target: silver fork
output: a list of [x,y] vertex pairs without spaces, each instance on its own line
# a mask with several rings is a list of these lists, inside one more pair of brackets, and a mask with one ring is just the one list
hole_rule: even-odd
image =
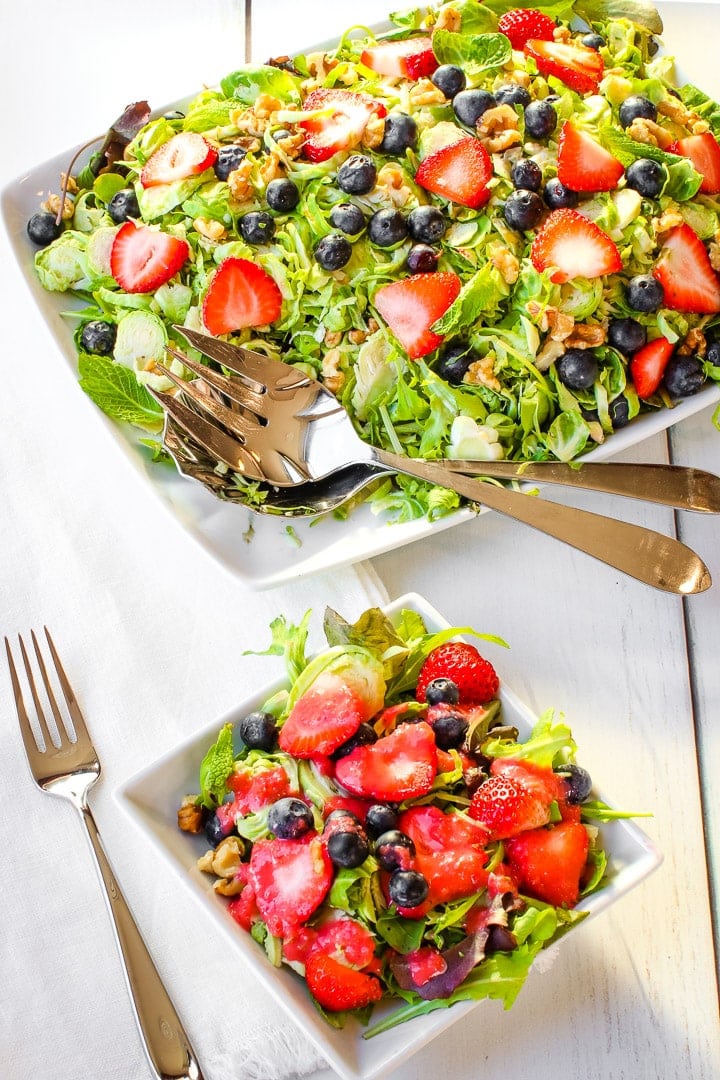
[[62,716],[36,635],[31,631],[32,643],[45,692],[58,734],[53,739],[38,691],[29,657],[22,637],[17,635],[40,734],[40,741],[35,737],[24,700],[9,640],[4,639],[20,729],[31,774],[41,791],[69,800],[78,812],[86,828],[111,917],[135,1016],[149,1062],[156,1080],[202,1080],[202,1075],[190,1042],[113,874],[87,801],[87,793],[99,777],[100,763],[87,730],[85,722],[50,635],[45,626],[44,631],[71,722]]
[[[195,362],[174,348],[169,349],[197,378],[188,383],[161,365],[157,366],[182,391],[178,396],[153,391],[169,418],[214,459],[247,478],[270,484],[268,500],[274,489],[302,488],[353,466],[367,466],[373,478],[389,472],[405,473],[456,492],[564,542],[641,581],[665,591],[686,594],[704,591],[712,584],[709,570],[696,553],[675,539],[636,525],[541,499],[466,476],[465,471],[487,476],[493,468],[484,461],[452,461],[453,471],[439,463],[407,457],[370,446],[359,437],[347,411],[323,385],[300,370],[226,342],[178,326],[191,344],[232,373],[228,376]],[[685,508],[701,508],[702,501],[716,503],[703,508],[718,510],[718,478],[698,470],[669,471],[669,477],[682,477],[669,497],[658,499],[657,480],[648,480],[652,466],[627,467],[639,471],[633,494],[673,504],[682,488]],[[634,481],[624,481],[617,493],[629,494]],[[522,478],[522,465],[516,477]]]

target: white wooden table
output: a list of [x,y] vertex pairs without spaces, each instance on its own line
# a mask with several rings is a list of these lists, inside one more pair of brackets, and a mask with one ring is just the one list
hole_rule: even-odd
[[[683,600],[646,588],[551,540],[492,515],[374,560],[374,567],[391,596],[417,590],[452,620],[502,635],[513,647],[491,653],[506,681],[538,712],[551,704],[566,714],[599,786],[619,805],[653,812],[643,825],[665,856],[653,877],[565,942],[549,972],[532,975],[511,1013],[488,1009],[461,1023],[393,1074],[393,1080],[475,1079],[481,1075],[516,1080],[719,1080],[720,1032],[717,989],[720,877],[720,531],[719,520],[588,496],[573,502],[675,534],[704,556],[716,583],[708,593]],[[6,109],[20,110],[16,131],[32,131],[32,156],[19,138],[3,148],[5,178],[101,129],[138,88],[157,106],[204,83],[211,84],[244,59],[243,0],[126,1],[112,11],[83,0],[73,0],[62,8],[40,0],[31,6],[14,5],[1,83]],[[354,22],[373,23],[385,14],[388,0],[354,0],[301,4],[294,0],[252,0],[252,56],[257,60],[330,38]],[[707,410],[626,454],[626,460],[682,463],[720,472],[720,437]],[[679,29],[697,40],[698,68],[720,90],[716,71],[720,7],[678,3],[664,6],[668,42]],[[157,611],[149,613],[118,571],[116,606],[139,634],[161,626]],[[93,1075],[81,1038],[41,1079],[67,1080]],[[163,547],[180,581],[194,549],[166,522],[161,526],[147,507],[148,528],[169,531]],[[32,305],[9,271],[3,270],[4,319],[32,319]],[[136,542],[125,518],[117,517],[117,557],[123,567]],[[112,458],[103,465],[103,484],[116,485],[122,509],[126,469]],[[143,1062],[135,1058],[129,1074],[117,1066],[96,1072],[110,1080],[144,1080]],[[106,608],[85,607],[88,639],[111,623]],[[89,462],[88,483],[104,515],[115,512]],[[0,598],[13,598],[13,567],[0,567]],[[218,593],[231,587],[218,569],[203,569]],[[51,523],[59,546],[71,532],[60,517]],[[22,521],[22,504],[10,501],[1,511]],[[0,439],[12,439],[21,426],[10,417]],[[29,1080],[39,1074],[29,1066],[6,1080]],[[11,336],[0,327],[3,364]],[[62,433],[45,434],[46,455]],[[90,1032],[87,1039],[97,1054],[101,1032]],[[72,451],[80,463],[79,436],[70,436]],[[132,610],[123,612],[123,589],[133,598]],[[188,691],[180,683],[175,690],[180,708]],[[52,605],[52,576],[42,584]],[[39,334],[35,345],[48,348],[48,338]]]

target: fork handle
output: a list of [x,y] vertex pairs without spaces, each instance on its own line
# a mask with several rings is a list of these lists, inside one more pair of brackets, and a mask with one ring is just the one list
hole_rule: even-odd
[[157,1080],[202,1080],[202,1074],[190,1042],[116,880],[103,846],[96,823],[89,807],[85,804],[77,807],[86,828],[100,878],[103,884],[108,907],[136,1020],[150,1065]]
[[436,485],[452,489],[466,498],[526,524],[569,545],[642,582],[668,592],[687,594],[705,591],[711,584],[710,572],[696,553],[675,539],[640,526],[560,504],[449,472],[443,466],[408,458],[385,451],[376,451],[376,460],[394,471],[411,475]]

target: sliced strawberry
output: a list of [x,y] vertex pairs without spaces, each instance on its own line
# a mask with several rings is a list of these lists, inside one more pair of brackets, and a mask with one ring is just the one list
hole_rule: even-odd
[[146,188],[171,183],[200,174],[212,166],[217,157],[217,151],[200,133],[180,132],[172,137],[154,152],[143,167],[140,178],[142,186]]
[[624,173],[623,165],[588,133],[574,125],[569,121],[565,121],[560,132],[558,143],[558,178],[562,184],[575,191],[584,192],[605,191],[614,189]]
[[323,902],[331,886],[334,874],[332,863],[320,838],[313,832],[298,840],[265,839],[256,841],[253,846],[250,862],[249,882],[254,890],[258,909],[271,934],[280,937],[292,937]]
[[437,769],[437,755],[434,735],[429,725],[422,721],[415,724],[403,724],[390,734],[373,744],[361,746],[336,762],[336,780],[352,794],[384,801],[400,801],[426,794],[431,790]]
[[409,78],[415,80],[432,75],[439,64],[433,52],[431,40],[427,35],[395,41],[385,41],[364,49],[361,55],[361,63],[377,73],[385,76]]
[[493,174],[492,162],[486,148],[473,136],[467,136],[440,148],[423,159],[416,172],[415,179],[420,186],[455,203],[475,209],[481,207],[489,200],[491,193],[487,185]]
[[426,712],[418,704],[410,702],[401,702],[395,705],[383,708],[373,720],[373,725],[380,736],[386,734],[396,727],[403,717],[410,719],[418,717]]
[[564,788],[562,780],[548,768],[543,768],[511,759],[496,759],[491,767],[492,776],[474,792],[468,813],[470,817],[482,823],[489,830],[491,839],[504,839],[546,824],[550,821],[550,805],[562,796]]
[[522,50],[529,39],[552,41],[557,24],[547,14],[531,8],[521,8],[508,11],[502,14],[498,22],[498,31],[508,37],[514,50]]
[[482,825],[459,813],[444,813],[435,806],[414,806],[401,813],[398,828],[412,838],[415,845],[414,868],[424,875],[429,885],[428,897],[423,906],[427,909],[441,903],[470,896],[485,887],[487,880],[485,845],[488,841],[488,832]]
[[238,766],[236,771],[229,777],[228,784],[234,793],[234,800],[218,808],[218,816],[222,809],[234,816],[257,812],[281,798],[294,794],[287,772],[281,765],[266,768],[256,767],[251,769]]
[[421,986],[437,975],[442,974],[447,970],[447,962],[438,949],[431,946],[424,946],[405,955],[405,961],[408,966],[411,978],[416,985]]
[[456,684],[460,693],[459,701],[460,705],[483,705],[495,696],[499,687],[499,679],[492,664],[483,657],[474,645],[464,642],[447,642],[433,649],[426,658],[421,669],[416,688],[416,699],[421,702],[425,702],[425,693],[428,683],[437,678],[448,678]]
[[640,398],[646,399],[652,396],[658,389],[669,360],[673,353],[674,347],[667,339],[661,336],[652,340],[633,354],[630,364],[630,371],[633,383]]
[[561,284],[578,277],[594,278],[622,270],[622,258],[616,245],[597,225],[574,209],[558,209],[550,214],[534,239],[530,252],[531,261],[537,270],[552,269],[551,281]]
[[688,136],[675,142],[668,149],[688,158],[697,172],[703,177],[700,192],[706,194],[720,194],[720,144],[711,131],[699,134]]
[[307,958],[305,975],[309,990],[317,1002],[330,1013],[361,1008],[379,1000],[382,996],[382,985],[376,977],[347,966],[336,959],[318,950],[310,953]]
[[204,299],[202,311],[204,325],[211,334],[217,336],[247,327],[257,327],[269,325],[280,316],[283,295],[273,278],[260,266],[246,259],[229,257],[222,262],[213,276]]
[[349,966],[360,969],[368,967],[374,960],[375,939],[371,933],[363,924],[352,918],[339,918],[325,923],[318,931],[311,951],[320,951]]
[[596,92],[604,71],[604,62],[600,53],[577,42],[562,42],[531,39],[524,44],[524,53],[534,60],[540,73],[546,76],[554,76],[580,94],[591,94]]
[[552,801],[558,801],[564,798],[567,787],[566,781],[549,767],[539,765],[529,761],[511,757],[493,759],[490,769],[491,775],[507,777],[522,785],[549,805]]
[[322,162],[340,151],[351,149],[359,144],[369,120],[374,115],[381,117],[386,115],[386,106],[367,95],[346,90],[321,88],[311,92],[304,102],[303,111],[307,113],[318,112],[317,116],[311,116],[298,123],[307,134],[303,149],[306,157],[313,162]]
[[524,833],[505,842],[505,849],[511,868],[518,876],[521,890],[539,899],[557,906],[573,907],[579,898],[580,882],[586,864],[589,843],[587,831],[582,824],[570,822]]
[[[367,811],[372,804],[369,800],[364,800],[359,798],[343,795],[335,795],[325,799],[322,808],[322,815],[325,820],[336,810],[345,810],[352,814],[363,824],[365,822]],[[331,773],[334,775],[334,768]]]
[[154,291],[176,274],[187,260],[190,250],[187,241],[146,225],[136,225],[131,221],[127,221],[120,228],[115,236],[110,253],[111,274],[126,293],[146,293]]
[[317,931],[311,926],[302,926],[292,938],[283,940],[282,949],[284,959],[290,963],[305,965],[307,957],[312,950],[317,940]]
[[245,884],[240,894],[229,901],[228,912],[232,918],[248,932],[251,932],[253,924],[261,918],[256,902],[254,888],[249,884]]
[[720,278],[713,268],[703,242],[690,226],[684,223],[675,227],[665,236],[659,258],[652,272],[654,277],[662,284],[664,292],[664,306],[683,312],[709,314],[720,312]]
[[375,292],[374,305],[406,352],[410,359],[417,359],[430,353],[442,343],[443,337],[429,329],[447,310],[460,293],[461,281],[452,271],[418,274],[383,286]]

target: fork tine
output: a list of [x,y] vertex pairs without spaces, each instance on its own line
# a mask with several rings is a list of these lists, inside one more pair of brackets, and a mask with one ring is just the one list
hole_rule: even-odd
[[208,413],[233,434],[238,436],[244,441],[255,433],[260,426],[259,415],[254,406],[257,395],[248,390],[248,405],[237,390],[234,397],[238,403],[251,410],[251,415],[234,411],[224,405],[213,396],[202,391],[197,384],[201,381],[215,386],[215,381],[201,376],[201,380],[186,381],[156,360],[156,371],[165,376],[188,397],[197,404],[202,412]]
[[196,349],[242,378],[245,382],[254,381],[256,392],[261,393],[266,389],[269,372],[273,372],[274,389],[282,391],[292,391],[308,383],[308,376],[302,371],[282,361],[270,358],[262,354],[239,345],[217,339],[211,336],[177,325],[173,328],[181,333]]
[[42,757],[42,752],[38,747],[26,708],[10,644],[7,636],[4,637],[8,664],[18,720],[21,733],[31,771],[35,772],[38,762]]
[[[24,641],[21,635],[18,635],[19,642],[27,679],[31,694],[35,707],[37,719],[43,741],[44,741],[46,750],[52,748],[55,744],[54,740],[50,732],[45,713],[38,695],[35,679]],[[57,737],[62,738],[61,734],[62,729],[61,727]]]
[[73,725],[76,743],[91,742],[84,718],[70,683],[67,677],[48,628],[44,626],[43,628],[52,657],[55,668]]
[[[48,677],[45,661],[36,637],[34,630],[31,630],[31,638],[49,704],[55,720],[59,740],[62,744],[64,732],[71,741],[74,741],[74,734],[68,729],[57,703],[50,679]],[[36,707],[40,708],[36,697],[35,698]]]
[[[207,383],[235,402],[259,417],[266,418],[266,396],[264,392],[258,392],[253,388],[257,384],[252,380],[253,386],[238,380],[243,377],[230,378],[214,370],[206,365],[196,362],[177,349],[169,345],[165,349],[186,367]],[[172,378],[172,372],[168,372],[168,377]],[[189,385],[183,382],[183,386]]]

